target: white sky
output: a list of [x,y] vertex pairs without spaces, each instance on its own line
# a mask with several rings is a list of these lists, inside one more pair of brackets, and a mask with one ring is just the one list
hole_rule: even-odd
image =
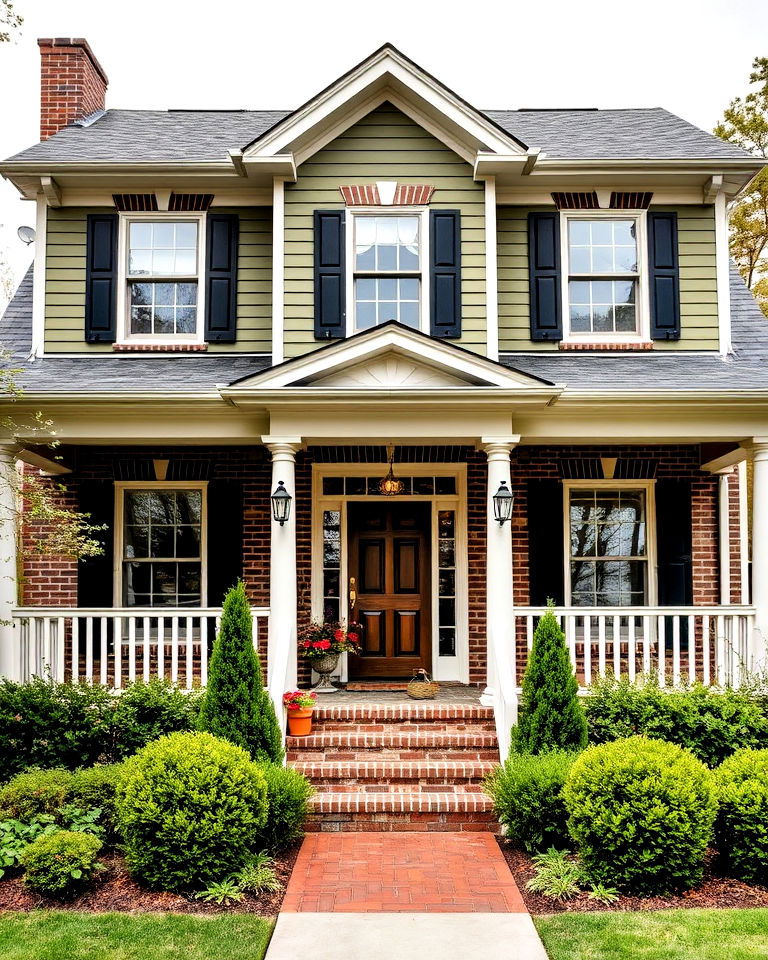
[[[0,44],[0,156],[5,157],[38,141],[39,56],[36,39],[42,36],[85,36],[110,79],[107,107],[142,108],[212,108],[291,109],[305,100],[388,40],[478,108],[663,106],[705,129],[712,129],[731,97],[744,93],[753,57],[768,54],[768,4],[763,0],[646,0],[632,5],[611,0],[463,0],[393,0],[370,5],[357,0],[287,0],[270,4],[226,0],[14,0],[25,22],[16,44]],[[34,224],[34,211],[7,182],[0,182],[0,245],[19,278],[32,255],[15,236],[19,224]]]

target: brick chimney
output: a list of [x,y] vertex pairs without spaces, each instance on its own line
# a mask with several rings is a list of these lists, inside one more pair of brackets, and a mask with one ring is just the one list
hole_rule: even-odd
[[108,79],[86,40],[82,38],[38,38],[41,56],[41,120],[40,139],[45,140],[70,124],[104,108]]

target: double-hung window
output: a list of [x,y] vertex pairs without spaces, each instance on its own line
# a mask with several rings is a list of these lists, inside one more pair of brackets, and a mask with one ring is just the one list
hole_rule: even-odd
[[126,333],[128,338],[152,340],[191,340],[197,338],[200,327],[200,269],[201,221],[197,219],[134,219],[127,222],[127,282]]
[[568,334],[572,339],[636,339],[641,336],[640,285],[640,245],[638,241],[640,217],[603,218],[568,215],[565,219],[566,231],[565,253],[567,258],[567,280],[566,311]]
[[156,487],[144,484],[134,487],[125,487],[118,491],[122,521],[119,525],[118,570],[123,605],[145,607],[198,607],[205,602],[204,576],[205,570],[205,490],[203,486],[168,484]]
[[570,583],[570,603],[575,606],[625,606],[644,605],[649,602],[649,574],[648,488],[623,486],[587,487],[573,486],[566,489],[567,531],[569,550],[567,575]]
[[377,215],[353,214],[354,238],[353,242],[354,331],[365,330],[392,320],[417,329],[421,326],[422,276],[421,229],[421,217],[418,213]]

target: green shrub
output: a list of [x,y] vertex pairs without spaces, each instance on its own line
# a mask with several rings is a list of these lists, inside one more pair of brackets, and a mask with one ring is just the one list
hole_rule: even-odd
[[13,819],[27,822],[42,814],[58,816],[67,801],[72,787],[73,775],[70,771],[61,769],[50,769],[46,770],[31,770],[17,775],[8,783],[0,789],[0,820]]
[[715,828],[715,844],[725,866],[732,876],[753,883],[768,885],[768,749],[758,750],[744,749],[729,757],[714,773],[719,808]]
[[589,748],[575,762],[566,781],[563,792],[569,816],[569,828],[590,881],[638,893],[659,893],[691,887],[701,879],[705,850],[710,839],[717,806],[712,776],[700,761],[678,746],[639,736]]
[[275,851],[285,847],[302,838],[308,811],[308,802],[314,791],[308,780],[296,770],[265,762],[259,766],[266,782],[268,803],[268,813],[266,821],[260,832],[261,847],[266,850]]
[[200,705],[200,695],[197,691],[183,692],[165,680],[154,678],[148,682],[138,681],[126,688],[118,697],[114,713],[113,734],[110,755],[116,761],[125,759],[150,742],[171,733],[195,729]]
[[247,750],[254,760],[280,762],[283,757],[282,739],[272,702],[264,687],[261,665],[253,644],[251,611],[243,584],[239,582],[225,597],[220,627],[214,646],[209,669],[208,684],[202,701],[198,727]]
[[152,887],[173,890],[202,887],[239,869],[259,847],[259,831],[264,825],[267,814],[267,790],[263,775],[244,750],[206,733],[176,733],[152,742],[125,763],[125,776],[120,780],[117,791],[117,813],[119,829],[125,844],[126,858],[131,873]]
[[40,836],[27,846],[21,856],[21,863],[25,870],[24,883],[35,892],[48,896],[61,899],[73,896],[89,883],[99,866],[97,856],[102,844],[95,836],[69,831],[57,831],[50,834]]
[[0,741],[3,745],[0,755],[0,782],[7,780],[16,773],[31,767],[65,767],[70,769],[94,763],[109,752],[115,698],[106,688],[84,684],[58,684],[37,678],[27,683],[16,683],[9,680],[0,680]]
[[98,809],[100,813],[97,822],[104,827],[108,837],[113,838],[115,834],[116,820],[115,806],[117,785],[124,771],[123,764],[101,764],[77,771],[73,774],[69,794],[69,798],[74,805],[86,810]]
[[498,819],[506,828],[506,836],[514,844],[532,854],[551,847],[562,848],[570,845],[565,804],[562,794],[563,787],[576,755],[565,751],[553,751],[542,755],[518,754],[512,753],[506,762],[486,778],[485,790],[493,800]]
[[540,620],[535,630],[532,647],[523,680],[518,723],[512,732],[513,750],[523,753],[538,753],[552,749],[581,749],[586,745],[587,735],[584,713],[578,698],[578,687],[565,642],[565,637],[551,608]]
[[52,833],[59,830],[50,815],[43,815],[27,823],[16,820],[10,820],[0,821],[0,878],[4,877],[8,872],[17,869],[20,864],[21,855],[29,843],[42,834]]
[[593,685],[584,701],[591,743],[603,743],[637,734],[674,743],[686,748],[711,768],[716,766],[740,747],[768,747],[768,723],[760,697],[739,691],[710,689],[698,684],[679,690],[663,690],[654,677],[632,684],[625,678],[621,680],[602,680]]

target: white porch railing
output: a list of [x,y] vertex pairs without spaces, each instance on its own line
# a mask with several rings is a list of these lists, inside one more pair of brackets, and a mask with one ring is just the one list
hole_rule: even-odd
[[[578,607],[556,608],[554,612],[564,630],[573,666],[580,685],[587,686],[597,678],[655,674],[661,687],[699,680],[706,685],[716,684],[737,686],[756,661],[754,645],[754,608],[746,606],[714,606],[710,607]],[[518,651],[522,642],[530,651],[536,624],[547,608],[519,608],[515,608],[515,635]]]
[[[104,684],[117,689],[137,679],[164,678],[187,689],[207,684],[209,657],[220,621],[220,608],[39,608],[16,608],[13,612],[14,632],[16,636],[16,676],[24,682],[35,676],[49,676],[58,681],[70,680]],[[252,611],[254,644],[258,646],[266,642],[269,608],[255,607]]]

